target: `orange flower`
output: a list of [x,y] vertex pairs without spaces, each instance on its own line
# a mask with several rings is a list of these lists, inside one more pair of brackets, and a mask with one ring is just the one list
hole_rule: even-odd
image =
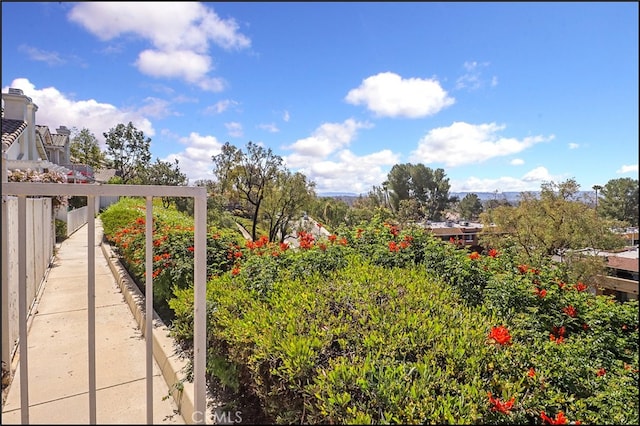
[[587,289],[588,288],[587,285],[583,284],[582,282],[578,282],[574,287],[576,291],[583,291]]
[[529,269],[527,265],[525,264],[520,264],[522,265],[518,265],[518,267],[517,267],[520,274],[525,274],[528,270]]
[[546,289],[540,289],[536,288],[535,291],[536,294],[541,298],[542,298],[546,297],[547,293]]
[[491,331],[488,337],[493,340],[497,343],[501,345],[507,345],[511,344],[511,337],[506,327],[502,326],[492,327]]
[[[544,411],[542,412],[541,413],[541,417],[543,421],[543,424],[557,425],[566,424],[568,423],[568,419],[567,419],[562,411],[559,411],[555,418],[551,418],[546,415]],[[580,422],[574,422],[574,424],[580,424]]]
[[288,243],[284,242],[282,243],[280,243],[280,250],[282,251],[286,251],[289,247]]
[[493,398],[491,392],[488,392],[489,401],[492,405],[491,410],[500,412],[504,414],[509,414],[512,407],[515,401],[515,397],[513,397],[508,401],[503,403],[497,398]]
[[480,258],[479,252],[478,254],[475,250],[474,252],[472,252],[469,256],[470,259],[472,260],[476,260]]
[[399,250],[399,248],[396,242],[395,241],[391,241],[388,243],[389,251],[394,252],[398,252]]
[[567,314],[568,316],[572,317],[576,317],[577,315],[577,310],[571,305],[568,306],[564,308],[563,307],[563,312]]
[[240,273],[240,269],[239,266],[236,266],[232,269],[231,274],[234,276],[238,275]]
[[527,376],[532,378],[535,377],[536,374],[534,369],[535,368],[531,367],[528,372],[527,375]]
[[596,373],[596,376],[601,377],[599,376],[604,376],[606,374],[606,370],[604,368],[600,368]]
[[329,241],[333,243],[334,242],[336,241],[337,237],[335,234],[332,234],[328,236]]
[[497,257],[499,254],[497,250],[495,249],[490,249],[488,253],[489,256],[493,258]]

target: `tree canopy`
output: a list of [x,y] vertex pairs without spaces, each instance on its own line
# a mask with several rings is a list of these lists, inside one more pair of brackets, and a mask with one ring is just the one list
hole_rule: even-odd
[[432,220],[441,220],[444,211],[450,203],[456,201],[455,197],[449,197],[450,184],[443,169],[439,168],[435,170],[425,166],[421,163],[417,164],[406,163],[394,165],[388,175],[388,186],[391,191],[390,201],[393,208],[397,213],[400,208],[400,202],[404,200],[414,199],[418,201],[419,206],[426,216],[428,218]]
[[131,121],[126,126],[121,123],[103,134],[106,139],[107,150],[106,154],[113,168],[116,169],[116,174],[120,177],[123,184],[134,183],[139,183],[138,180],[150,164],[151,157],[150,148],[151,139],[144,136],[143,132],[135,128]]
[[625,178],[609,180],[601,189],[602,198],[598,200],[598,212],[606,217],[624,222],[629,225],[634,226],[638,226],[639,206],[639,184],[637,179]]
[[480,215],[484,227],[479,239],[484,246],[499,248],[513,245],[526,263],[535,263],[554,255],[563,256],[567,251],[588,248],[599,250],[608,250],[621,247],[625,244],[621,237],[612,231],[616,223],[598,216],[595,211],[586,201],[580,197],[579,186],[573,178],[560,183],[549,182],[542,184],[539,196],[529,192],[521,193],[521,201],[517,207],[501,206]]
[[104,154],[101,150],[98,142],[93,133],[91,133],[89,129],[84,128],[72,138],[70,145],[71,162],[91,166],[95,172],[104,167],[106,159]]
[[249,209],[249,213],[252,219],[252,228],[251,232],[252,238],[256,241],[257,233],[257,227],[260,216],[260,210],[269,184],[277,178],[279,172],[283,170],[283,162],[281,157],[273,153],[272,148],[266,148],[250,141],[246,146],[246,152],[226,142],[223,146],[220,153],[212,157],[214,165],[213,170],[223,194],[237,195],[243,201]]

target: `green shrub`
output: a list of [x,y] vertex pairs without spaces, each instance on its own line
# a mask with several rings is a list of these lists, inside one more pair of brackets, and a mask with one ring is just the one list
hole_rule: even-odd
[[60,242],[65,240],[67,237],[67,223],[64,221],[57,219],[55,219],[55,230],[56,242]]

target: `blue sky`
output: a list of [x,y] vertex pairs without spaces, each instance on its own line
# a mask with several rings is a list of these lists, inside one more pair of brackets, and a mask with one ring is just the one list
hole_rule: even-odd
[[502,3],[360,2],[348,3],[140,2],[22,3],[2,1],[2,91],[18,87],[38,105],[36,122],[51,127],[88,128],[105,147],[103,133],[119,124],[131,122],[151,140],[152,157],[171,162],[175,157],[190,180],[213,178],[211,158],[226,141],[243,149],[248,141],[262,144],[281,156],[292,171],[301,171],[316,184],[317,194],[334,192],[365,193],[383,182],[394,163],[422,163],[431,168],[444,168],[453,192],[536,191],[543,182],[576,179],[583,191],[620,177],[638,178],[638,6],[637,2],[605,3]]

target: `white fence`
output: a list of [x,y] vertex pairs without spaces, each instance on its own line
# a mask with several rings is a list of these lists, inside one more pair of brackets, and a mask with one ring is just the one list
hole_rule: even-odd
[[[3,243],[2,272],[2,300],[3,334],[9,296],[8,273],[9,265],[4,253],[9,241],[17,241],[17,263],[18,278],[17,319],[19,334],[20,378],[28,378],[27,292],[28,249],[26,241],[22,236],[28,234],[29,225],[27,219],[27,196],[86,196],[88,209],[87,274],[89,380],[89,415],[91,424],[96,424],[96,391],[95,285],[95,199],[102,197],[133,196],[146,197],[145,256],[145,270],[153,271],[153,197],[194,197],[194,311],[193,372],[194,400],[192,421],[201,424],[205,423],[206,403],[206,267],[207,195],[205,187],[121,185],[65,184],[16,182],[6,183],[3,175],[2,196],[17,196],[18,213],[16,222],[11,223],[2,218]],[[152,315],[146,315],[144,334],[146,342],[146,384],[147,424],[153,424],[153,362]],[[29,424],[29,380],[22,379],[20,388],[21,424]],[[148,272],[145,284],[145,312],[153,312],[153,277]],[[7,239],[10,228],[14,234]]]
[[9,361],[16,350],[19,333],[18,310],[19,276],[18,259],[19,241],[23,241],[26,247],[26,280],[26,304],[28,308],[32,306],[53,257],[53,252],[55,241],[55,233],[52,220],[52,207],[51,198],[32,198],[26,199],[26,233],[22,236],[18,231],[18,197],[3,197],[2,208],[2,219],[3,223],[2,234],[2,291],[2,360]]
[[[68,211],[61,209],[56,213],[56,219],[64,221],[67,225],[66,235],[69,236],[72,234],[82,226],[88,222],[88,206],[83,207]],[[95,199],[95,211],[99,211],[118,201],[120,197],[114,196],[116,197],[100,197]]]

